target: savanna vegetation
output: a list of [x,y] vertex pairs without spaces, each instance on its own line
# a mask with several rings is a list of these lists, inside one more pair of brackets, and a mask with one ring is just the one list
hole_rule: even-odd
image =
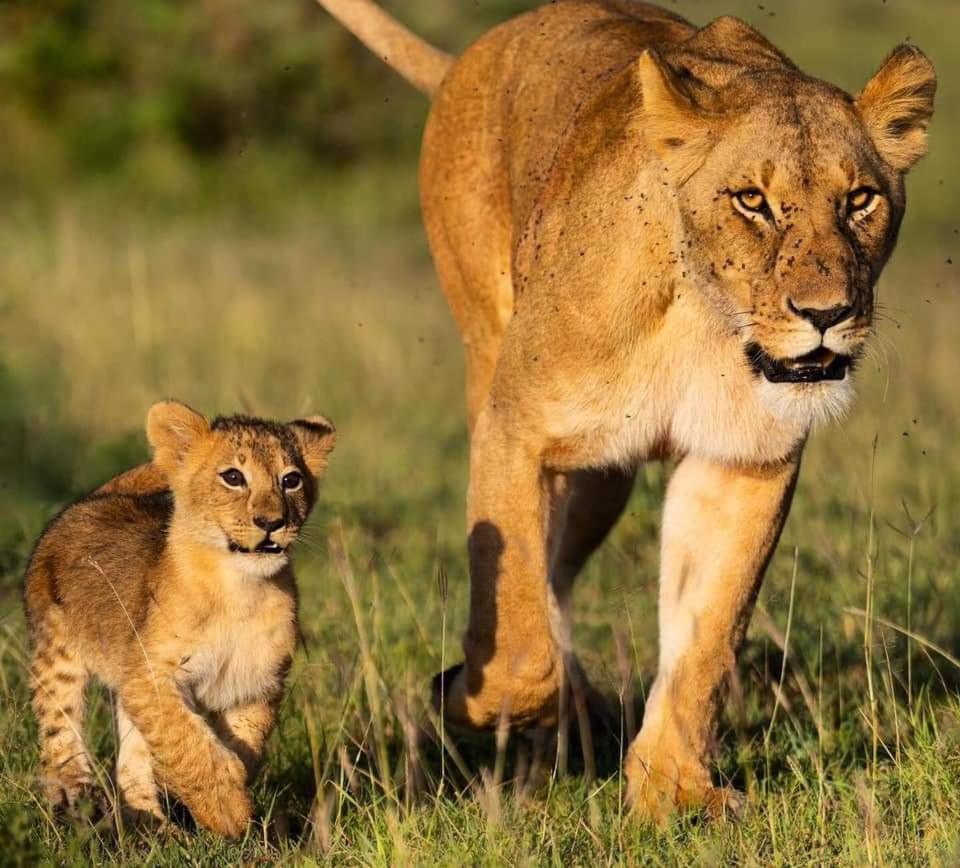
[[[625,518],[578,583],[576,638],[586,669],[620,714],[621,724],[595,730],[596,776],[588,775],[575,729],[559,762],[548,734],[500,739],[436,732],[428,703],[429,676],[458,657],[467,601],[463,508],[467,456],[459,343],[431,269],[417,217],[415,163],[426,103],[306,1],[173,3],[169,0],[0,2],[0,743],[0,864],[312,864],[960,864],[960,465],[955,454],[960,416],[960,241],[954,144],[960,131],[960,10],[952,0],[675,1],[673,8],[699,22],[731,11],[757,25],[807,70],[856,91],[895,43],[910,38],[930,53],[942,82],[928,157],[910,176],[910,204],[900,246],[879,287],[880,333],[861,373],[859,406],[843,424],[816,433],[808,451],[794,508],[765,584],[724,720],[716,773],[747,790],[750,810],[738,825],[681,817],[662,830],[635,826],[623,812],[618,731],[636,727],[656,665],[657,514],[670,467],[645,467]],[[193,832],[170,838],[53,819],[39,799],[34,723],[29,709],[20,582],[31,545],[45,522],[72,498],[147,455],[141,424],[148,405],[169,395],[212,413],[244,410],[284,418],[315,409],[337,420],[341,443],[298,561],[305,641],[255,795],[261,820],[240,844]],[[456,51],[489,25],[530,4],[518,0],[388,4],[432,41]],[[110,696],[98,693],[88,732],[107,782],[114,753]]]

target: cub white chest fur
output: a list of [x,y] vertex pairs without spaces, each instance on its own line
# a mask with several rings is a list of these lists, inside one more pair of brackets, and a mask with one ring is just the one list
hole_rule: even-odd
[[219,593],[211,599],[189,651],[182,656],[177,676],[179,684],[197,704],[210,711],[222,711],[235,706],[262,700],[274,691],[295,649],[296,639],[296,600],[291,588],[275,580],[228,575]]

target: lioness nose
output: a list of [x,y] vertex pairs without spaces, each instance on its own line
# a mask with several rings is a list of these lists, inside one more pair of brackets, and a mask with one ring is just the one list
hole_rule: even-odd
[[792,300],[788,300],[788,305],[791,311],[798,316],[808,321],[823,334],[831,327],[843,321],[853,315],[854,310],[851,305],[840,305],[828,308],[798,308]]
[[281,517],[275,519],[271,519],[264,516],[257,515],[253,517],[253,523],[259,528],[269,533],[281,529],[286,523],[285,519]]

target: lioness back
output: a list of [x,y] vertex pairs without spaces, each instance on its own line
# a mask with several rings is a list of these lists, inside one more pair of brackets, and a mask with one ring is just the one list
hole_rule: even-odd
[[[558,147],[578,110],[609,76],[634,60],[647,46],[671,46],[696,34],[696,28],[679,16],[652,5],[621,0],[570,0],[546,5],[516,17],[489,31],[463,54],[445,81],[433,106],[422,153],[422,172],[432,178],[447,177],[451,183],[477,196],[477,183],[491,196],[508,200],[515,243],[549,174]],[[427,188],[426,195],[432,205],[433,193]]]

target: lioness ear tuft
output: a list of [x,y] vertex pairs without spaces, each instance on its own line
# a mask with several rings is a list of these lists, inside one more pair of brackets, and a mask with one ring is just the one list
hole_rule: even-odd
[[155,464],[168,475],[176,470],[184,455],[198,438],[209,431],[209,424],[206,418],[186,405],[176,401],[170,400],[155,403],[148,412],[146,427],[147,437],[153,451],[153,459]]
[[313,415],[288,423],[288,427],[295,436],[305,464],[310,473],[315,477],[320,476],[327,466],[327,457],[336,444],[336,429],[332,422],[322,415]]
[[883,160],[900,173],[908,170],[927,152],[927,127],[933,112],[937,81],[933,65],[921,50],[912,45],[902,44],[896,48],[856,98],[856,104],[877,150]]
[[701,166],[713,145],[713,132],[711,120],[696,103],[676,73],[666,64],[654,49],[646,49],[637,60],[636,74],[641,93],[642,106],[640,117],[642,131],[651,147],[674,175],[676,183],[682,184]]

